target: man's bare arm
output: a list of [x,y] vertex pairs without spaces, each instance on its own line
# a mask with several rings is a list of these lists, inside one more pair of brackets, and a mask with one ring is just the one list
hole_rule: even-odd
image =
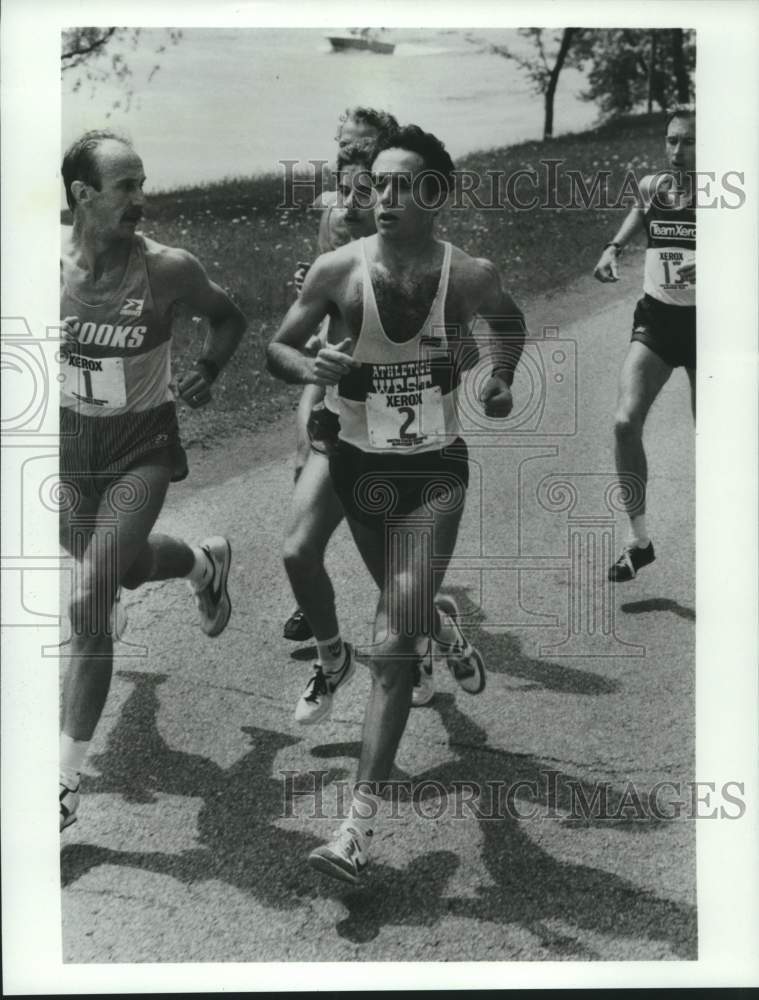
[[482,299],[477,311],[479,316],[486,321],[490,329],[496,336],[491,338],[490,353],[493,364],[493,374],[504,378],[509,387],[513,383],[514,373],[522,353],[526,335],[524,315],[509,294],[503,290],[497,269],[490,261],[480,260],[484,272],[483,276]]
[[618,281],[618,268],[617,263],[618,257],[622,250],[633,237],[643,228],[645,219],[645,212],[652,199],[656,194],[657,186],[661,181],[663,175],[648,175],[642,179],[639,190],[638,204],[633,207],[623,221],[613,239],[604,249],[594,270],[594,277],[604,283]]
[[308,272],[300,295],[288,311],[279,329],[267,348],[267,366],[270,373],[289,383],[311,383],[319,385],[335,384],[355,363],[346,350],[350,345],[349,339],[336,346],[328,345],[320,349],[315,358],[305,354],[306,345],[314,330],[332,307],[336,309],[333,289],[339,281],[339,265],[336,265],[332,254],[327,254],[317,260]]
[[209,330],[193,372],[182,377],[178,384],[179,395],[194,408],[210,401],[210,387],[236,350],[247,327],[246,317],[223,289],[209,278],[200,262],[189,252],[179,249],[172,249],[151,260],[151,272],[158,278],[158,288],[169,288],[172,302],[181,302],[194,312],[205,316],[209,322]]

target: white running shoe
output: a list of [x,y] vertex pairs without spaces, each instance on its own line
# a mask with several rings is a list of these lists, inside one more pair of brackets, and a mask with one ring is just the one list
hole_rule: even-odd
[[368,851],[372,836],[372,831],[360,832],[348,818],[340,828],[332,841],[312,851],[308,859],[309,865],[318,871],[354,885],[360,884],[361,876],[368,864]]
[[418,659],[414,666],[415,674],[415,680],[412,695],[412,707],[420,707],[428,704],[433,698],[435,693],[432,658],[432,645],[430,640],[427,651]]
[[355,662],[353,648],[348,642],[344,643],[345,653],[343,664],[337,670],[325,673],[320,663],[314,663],[313,674],[308,683],[296,706],[295,713],[295,720],[303,725],[311,725],[328,718],[332,710],[334,695],[338,689],[349,683],[355,672]]
[[210,637],[216,637],[222,632],[228,623],[231,613],[231,605],[227,585],[231,561],[231,547],[229,541],[220,535],[206,539],[200,543],[200,547],[210,559],[213,567],[213,573],[211,579],[203,588],[198,590],[190,583],[189,585],[194,597],[200,615],[202,631]]
[[62,783],[59,783],[59,810],[60,820],[59,833],[77,821],[76,812],[78,808],[80,800],[79,783],[75,789],[71,789]]
[[459,612],[455,601],[449,596],[445,595],[438,598],[435,603],[444,625],[452,628],[457,637],[450,647],[435,641],[436,652],[445,658],[448,668],[459,686],[466,692],[473,695],[481,693],[485,686],[486,680],[484,663],[478,651],[469,642],[464,635],[458,623]]

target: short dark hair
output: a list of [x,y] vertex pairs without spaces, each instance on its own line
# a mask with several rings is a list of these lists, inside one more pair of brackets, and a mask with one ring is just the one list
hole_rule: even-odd
[[101,143],[107,140],[114,140],[132,148],[131,142],[124,136],[112,130],[103,129],[87,131],[71,144],[64,155],[61,170],[68,206],[73,212],[76,204],[71,188],[74,181],[79,180],[99,190],[102,182],[96,152]]
[[400,128],[392,134],[377,140],[377,154],[387,149],[396,148],[415,153],[422,157],[425,173],[434,174],[443,192],[447,195],[453,183],[455,166],[443,143],[434,135],[424,131],[418,126],[412,124]]
[[349,119],[376,129],[379,138],[399,130],[399,123],[393,115],[384,111],[372,108],[360,106],[353,106],[345,109],[339,116],[338,134],[334,137],[338,140],[343,126]]
[[674,119],[692,119],[695,124],[696,113],[694,105],[678,105],[671,110],[668,114],[665,121],[665,135],[668,130],[669,126]]

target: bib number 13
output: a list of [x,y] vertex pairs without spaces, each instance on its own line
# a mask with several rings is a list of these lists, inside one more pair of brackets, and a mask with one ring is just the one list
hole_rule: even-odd
[[[678,263],[673,270],[669,261],[661,261],[661,265],[663,269],[665,278],[665,284],[670,285],[674,284],[687,285],[688,281],[680,276],[677,272],[680,267],[684,265]],[[674,275],[672,272],[674,269]]]

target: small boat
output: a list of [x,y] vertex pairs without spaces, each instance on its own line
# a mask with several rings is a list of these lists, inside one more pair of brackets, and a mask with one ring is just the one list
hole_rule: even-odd
[[350,51],[369,51],[381,54],[393,54],[395,47],[394,43],[381,42],[369,28],[363,29],[351,29],[349,34],[337,36],[327,36],[335,52]]

